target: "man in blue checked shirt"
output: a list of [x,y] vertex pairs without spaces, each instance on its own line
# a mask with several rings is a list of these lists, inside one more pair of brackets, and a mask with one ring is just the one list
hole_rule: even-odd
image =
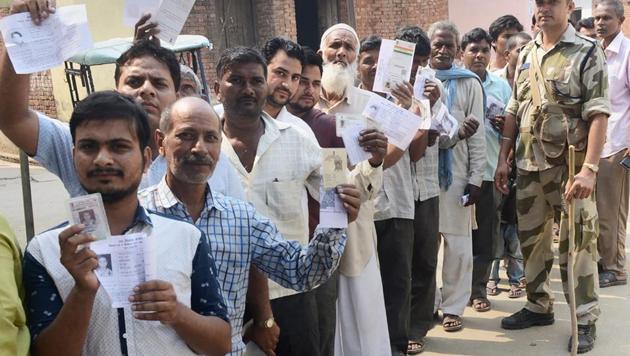
[[[156,136],[160,154],[166,158],[168,169],[166,175],[159,184],[138,193],[143,206],[162,213],[176,216],[195,223],[208,237],[213,255],[217,262],[218,277],[227,300],[229,315],[232,322],[232,355],[241,355],[244,349],[241,332],[250,270],[252,264],[280,285],[300,291],[306,291],[324,282],[337,267],[346,243],[345,229],[316,229],[314,239],[305,247],[294,241],[285,240],[270,220],[257,214],[254,208],[248,203],[228,197],[210,190],[206,180],[212,173],[220,152],[222,136],[219,118],[209,104],[197,98],[181,98],[163,114]],[[359,191],[352,185],[338,186],[338,192],[348,212],[348,221],[354,221],[358,214],[360,204]]]

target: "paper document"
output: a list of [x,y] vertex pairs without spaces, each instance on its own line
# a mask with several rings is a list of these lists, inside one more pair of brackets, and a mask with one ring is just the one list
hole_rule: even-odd
[[432,123],[432,115],[430,101],[429,99],[423,99],[419,100],[414,97],[413,102],[419,109],[421,111],[419,116],[421,120],[420,130],[430,130]]
[[336,123],[336,133],[337,137],[342,137],[342,132],[349,123],[354,123],[359,122],[365,124],[367,120],[362,115],[344,114],[339,113],[335,115],[336,117],[335,121]]
[[9,57],[17,74],[30,74],[50,69],[59,66],[66,60],[79,52],[92,48],[92,39],[88,25],[85,5],[72,5],[58,8],[56,12],[43,21],[38,25],[33,24],[29,13],[20,13],[2,18],[0,22],[0,28]]
[[439,132],[441,136],[447,136],[453,138],[457,132],[459,128],[459,124],[457,120],[448,112],[445,105],[441,105],[439,112],[433,117],[432,124],[430,129],[434,130]]
[[99,265],[95,272],[102,286],[112,301],[112,308],[122,308],[130,306],[129,298],[133,293],[133,288],[142,283],[156,278],[156,260],[150,239],[145,233],[136,233],[111,237],[105,240],[94,241],[90,245],[90,249],[96,253],[98,257]]
[[82,224],[86,227],[81,232],[89,234],[100,240],[109,238],[111,235],[107,218],[100,192],[88,195],[76,197],[68,200],[67,206],[69,211],[70,221],[73,225]]
[[347,183],[347,159],[346,150],[343,148],[321,148],[322,155],[323,181],[323,185],[325,189],[334,188],[339,185]]
[[397,84],[410,80],[412,66],[415,49],[415,44],[413,43],[400,40],[391,40],[383,39],[380,46],[377,70],[373,87],[373,91],[385,93],[390,93],[392,88]]
[[195,2],[195,0],[163,0],[155,16],[155,19],[158,23],[158,27],[160,31],[157,37],[166,42],[174,46],[176,40],[182,29]]
[[363,161],[371,158],[371,154],[363,149],[359,144],[359,138],[360,134],[363,130],[367,129],[367,123],[364,121],[356,121],[356,122],[347,124],[344,128],[342,132],[342,137],[347,154],[351,165],[354,166]]
[[320,187],[320,209],[319,226],[326,228],[345,228],[348,226],[347,213],[342,201],[336,191],[336,188],[325,189],[324,187]]
[[377,95],[372,95],[363,112],[363,115],[375,122],[382,131],[388,138],[389,142],[402,150],[406,150],[422,124],[422,120],[414,114]]
[[153,18],[157,12],[160,6],[161,0],[126,0],[125,5],[123,19],[123,23],[128,26],[133,27],[144,14],[150,13]]
[[487,103],[485,123],[486,126],[494,129],[493,122],[496,116],[501,116],[504,114],[504,110],[505,106],[502,101],[492,95],[488,95],[486,99]]
[[414,83],[414,97],[420,100],[429,98],[424,95],[425,86],[427,81],[435,81],[435,71],[428,67],[419,67],[417,71]]

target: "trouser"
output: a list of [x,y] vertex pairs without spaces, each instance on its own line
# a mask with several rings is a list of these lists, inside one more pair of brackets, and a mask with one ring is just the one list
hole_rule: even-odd
[[362,272],[357,276],[349,277],[342,274],[339,276],[337,310],[337,323],[335,339],[335,356],[381,356],[390,354],[390,344],[381,278],[376,255],[373,255],[370,259]]
[[472,249],[471,234],[465,235],[459,235],[442,233],[444,245],[443,250],[442,277],[442,286],[441,290],[437,290],[435,296],[435,305],[442,309],[443,314],[449,314],[462,316],[465,308],[470,298],[471,290],[473,260]]
[[625,279],[627,275],[625,267],[625,251],[626,225],[628,214],[630,173],[618,163],[623,159],[625,150],[614,155],[600,160],[597,181],[597,207],[599,219],[600,232],[598,242],[598,250],[600,257],[600,265],[604,271],[610,271],[614,273],[620,278]]
[[377,234],[377,248],[380,265],[386,311],[390,340],[392,348],[403,352],[407,350],[408,340],[411,280],[411,264],[413,248],[413,220],[394,218],[375,222],[375,226]]
[[339,272],[337,269],[328,280],[313,291],[315,295],[317,308],[320,342],[320,354],[323,356],[333,356],[334,352],[336,317],[336,306],[338,291]]
[[[567,265],[568,249],[568,216],[566,211],[562,211],[562,196],[567,180],[568,170],[566,166],[558,166],[539,172],[518,171],[517,184],[517,204],[519,235],[525,266],[527,300],[526,309],[537,313],[551,313],[553,309],[553,291],[551,290],[549,276],[553,265],[554,255],[552,248],[552,227],[554,212],[561,211],[559,258],[561,277],[565,297],[568,301]],[[597,247],[598,224],[595,194],[587,198],[575,201],[575,218],[574,225],[576,250],[574,272],[575,282],[576,312],[579,324],[583,325],[594,324],[600,314],[598,298]]]
[[493,261],[491,272],[489,280],[493,280],[498,284],[500,280],[499,273],[500,261],[504,256],[507,260],[507,273],[510,285],[518,285],[523,275],[523,258],[518,237],[517,226],[513,224],[501,224],[501,234],[503,239],[503,243],[502,247],[495,256],[499,257]]
[[320,340],[317,311],[317,304],[314,291],[309,291],[275,299],[270,301],[275,321],[278,325],[280,329],[279,341],[276,350],[276,356],[288,356],[297,355],[320,356]]
[[415,201],[414,236],[412,266],[411,297],[410,315],[409,336],[411,340],[418,340],[424,337],[434,324],[433,317],[433,304],[436,287],[436,274],[439,244],[439,196],[423,201]]
[[488,181],[483,181],[481,188],[481,195],[479,201],[477,202],[475,212],[478,229],[472,231],[473,267],[472,274],[471,299],[486,297],[486,288],[495,254],[494,250],[497,242],[501,240],[500,231],[500,216],[501,194],[495,189],[494,182]]

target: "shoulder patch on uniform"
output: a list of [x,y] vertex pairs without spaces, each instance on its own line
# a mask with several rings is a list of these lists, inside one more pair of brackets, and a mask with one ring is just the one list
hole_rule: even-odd
[[521,70],[528,69],[529,69],[530,65],[530,64],[528,61],[527,63],[523,63],[519,69]]

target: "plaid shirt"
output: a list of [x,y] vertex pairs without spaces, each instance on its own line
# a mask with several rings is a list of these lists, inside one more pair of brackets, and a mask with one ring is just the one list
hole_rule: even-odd
[[[258,214],[250,204],[215,192],[213,195],[208,188],[206,195],[206,203],[195,225],[205,233],[209,240],[210,248],[216,263],[218,274],[217,278],[222,287],[228,309],[229,318],[232,322],[232,355],[240,355],[244,350],[242,339],[242,322],[245,306],[250,265],[254,265],[274,281],[285,287],[301,291],[309,290],[326,280],[337,267],[346,244],[346,237],[343,229],[333,229],[317,230],[314,238],[307,247],[302,247],[299,242],[285,239],[270,220]],[[148,209],[167,214],[193,222],[184,205],[175,197],[163,178],[158,185],[146,189],[139,193],[141,204]]]

